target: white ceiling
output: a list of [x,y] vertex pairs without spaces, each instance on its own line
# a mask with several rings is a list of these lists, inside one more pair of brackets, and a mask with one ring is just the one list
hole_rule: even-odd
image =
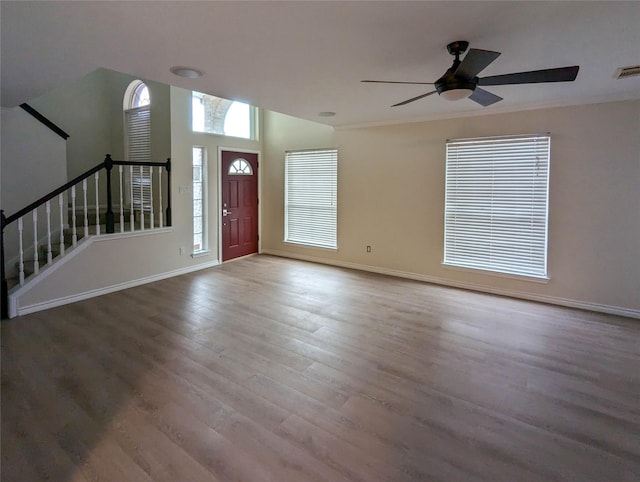
[[[245,102],[276,111],[337,126],[390,123],[573,104],[640,98],[640,77],[616,80],[613,75],[619,66],[640,65],[640,2],[519,2],[395,2],[150,2],[23,2],[1,1],[1,105],[13,107],[101,67]],[[568,83],[486,87],[506,100],[484,108],[468,100],[452,102],[433,96],[396,109],[389,105],[431,90],[430,86],[362,84],[360,79],[373,79],[434,82],[454,61],[446,50],[446,43],[467,39],[472,47],[503,52],[480,76],[574,65],[581,66],[576,82]],[[181,79],[168,72],[171,65],[191,65],[207,72],[201,79]],[[336,111],[335,118],[318,117],[320,111]]]

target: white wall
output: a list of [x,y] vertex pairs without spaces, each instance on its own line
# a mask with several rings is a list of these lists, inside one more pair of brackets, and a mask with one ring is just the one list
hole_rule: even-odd
[[[269,252],[406,275],[422,279],[545,300],[640,315],[640,220],[640,101],[561,108],[389,126],[340,130],[333,132],[325,126],[270,113],[265,120],[265,190],[263,250]],[[479,272],[455,270],[442,266],[445,162],[445,140],[454,138],[533,133],[550,131],[552,138],[549,235],[549,283],[541,283],[500,277]],[[339,147],[338,192],[338,252],[302,247],[283,243],[283,156],[286,149],[318,147]],[[372,253],[366,253],[365,245],[373,245]]]
[[[111,154],[113,159],[124,160],[124,125],[123,98],[128,85],[139,78],[130,75],[101,68],[72,83],[57,88],[36,99],[32,100],[28,103],[70,134],[67,152],[67,167],[69,179],[80,175],[104,160],[106,154]],[[163,162],[171,155],[171,131],[169,86],[156,82],[141,79],[147,84],[151,98],[151,147],[152,161]],[[106,204],[106,178],[101,175],[99,191],[100,204]],[[89,184],[89,198],[94,199],[93,183]]]
[[[218,172],[218,147],[224,147],[260,151],[261,142],[193,132],[190,127],[191,91],[170,87],[170,105],[171,129],[170,138],[172,165],[172,204],[173,226],[162,233],[131,236],[112,235],[111,239],[101,238],[93,240],[62,264],[56,267],[52,274],[46,276],[23,293],[18,300],[18,310],[40,309],[152,280],[218,264],[218,198],[217,194]],[[194,145],[204,146],[208,151],[209,217],[208,233],[210,240],[210,251],[207,255],[194,258],[190,256],[192,244],[192,190],[180,192],[179,186],[190,187],[192,182],[191,149]],[[185,254],[181,255],[181,248],[185,249]]]
[[29,104],[69,134],[67,154],[67,169],[69,178],[76,177],[104,160],[105,155],[109,152],[111,141],[109,118],[108,100],[105,94],[107,86],[103,69],[99,69],[72,83],[58,88],[38,98],[28,101]]
[[[171,154],[171,120],[170,89],[168,85],[143,79],[139,79],[145,82],[149,90],[151,101],[150,110],[151,116],[150,120],[151,126],[151,157],[154,162],[164,162]],[[105,93],[108,105],[108,123],[110,135],[110,146],[108,151],[114,159],[125,160],[124,147],[124,123],[123,100],[126,90],[130,83],[139,78],[130,75],[101,68],[106,84],[106,89]]]
[[[181,245],[186,246],[189,253],[192,246],[192,208],[191,204],[192,195],[190,187],[192,182],[191,160],[192,146],[200,146],[205,148],[207,160],[208,200],[207,204],[208,214],[208,225],[207,230],[210,253],[202,259],[218,259],[219,243],[218,239],[220,216],[218,184],[219,186],[219,149],[260,152],[262,145],[260,141],[196,132],[191,131],[191,113],[192,95],[191,91],[176,87],[171,87],[171,126],[172,166],[177,164],[186,168],[175,173],[173,181],[174,191],[178,190],[177,197],[181,200],[185,200],[185,210],[174,216],[174,225],[180,234]],[[260,179],[264,170],[261,161],[259,172]],[[179,192],[179,186],[187,187],[188,191]]]
[[1,203],[6,215],[10,215],[58,187],[67,181],[66,154],[66,141],[20,108],[1,108],[1,126],[2,190]]
[[[67,180],[66,155],[66,141],[21,108],[1,108],[1,207],[7,217],[64,184]],[[7,270],[8,276],[13,276],[13,260],[18,254],[18,243],[17,224],[15,221],[5,229],[5,261],[10,265]],[[25,247],[33,241],[32,219],[26,219],[24,225],[24,237]],[[44,208],[40,208],[39,229],[40,237],[46,234],[46,220]],[[52,225],[59,225],[59,209],[56,201],[53,205]]]

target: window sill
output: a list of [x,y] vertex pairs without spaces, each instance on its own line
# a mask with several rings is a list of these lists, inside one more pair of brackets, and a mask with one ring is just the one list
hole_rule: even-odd
[[336,252],[338,251],[338,247],[331,247],[319,245],[310,244],[284,240],[283,242],[288,245],[290,245],[308,248],[319,249]]
[[191,255],[192,258],[197,258],[207,256],[210,254],[210,250],[200,250],[202,251],[193,252]]
[[441,263],[442,267],[449,270],[459,271],[478,274],[524,281],[546,284],[550,281],[550,277],[537,277],[529,275],[522,275],[505,273],[487,270],[485,269],[464,267]]

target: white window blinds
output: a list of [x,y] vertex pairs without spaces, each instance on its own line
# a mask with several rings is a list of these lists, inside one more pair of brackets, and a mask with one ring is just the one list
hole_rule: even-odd
[[547,278],[547,239],[548,187],[550,152],[550,138],[547,134],[515,137],[449,140],[446,145],[446,176],[444,264],[543,278]]
[[337,248],[336,226],[337,222],[337,169],[338,153],[336,149],[319,149],[317,150],[291,151],[286,152],[285,161],[285,241],[295,243],[328,248]]
[[[151,162],[150,119],[150,109],[148,105],[147,106],[126,110],[125,115],[127,142],[127,160],[132,161],[147,162]],[[143,209],[148,212],[151,208],[151,183],[150,168],[142,166],[134,166],[132,169],[131,185],[132,195],[132,203],[135,209]]]

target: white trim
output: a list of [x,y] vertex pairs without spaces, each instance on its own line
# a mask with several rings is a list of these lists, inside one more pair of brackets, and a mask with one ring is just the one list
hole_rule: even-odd
[[216,266],[220,264],[217,260],[211,262],[200,264],[193,266],[182,268],[121,283],[60,298],[23,307],[17,308],[17,315],[23,315],[72,303],[122,290],[165,279]]
[[338,247],[331,247],[324,245],[308,243],[304,243],[300,242],[290,241],[283,239],[282,242],[284,243],[303,248],[317,249],[326,250],[332,252],[337,252],[339,251]]
[[451,265],[441,262],[441,267],[448,270],[459,271],[470,273],[480,273],[484,275],[530,282],[545,284],[549,282],[550,278],[549,276],[543,277],[537,277],[522,275],[512,274],[478,268],[474,268],[461,266]]
[[209,256],[211,253],[209,249],[204,249],[206,250],[202,250],[194,252],[191,255],[192,258],[197,258],[202,257]]
[[582,301],[546,295],[542,295],[490,287],[469,283],[455,281],[427,275],[355,263],[290,253],[277,250],[266,249],[262,253],[271,255],[352,269],[403,278],[457,288],[521,299],[538,302],[621,316],[640,319],[640,310],[622,307]]
[[168,233],[174,231],[172,226],[167,227],[148,229],[143,230],[115,233],[102,233],[99,235],[95,235],[92,237],[96,238],[96,242],[107,240],[151,235],[158,234]]
[[253,154],[257,155],[257,164],[258,203],[258,253],[262,253],[262,214],[262,180],[260,162],[261,164],[261,151],[252,149],[227,147],[223,146],[218,146],[217,171],[217,198],[218,204],[216,214],[218,221],[217,225],[218,229],[218,247],[217,252],[219,260],[222,260],[222,226],[223,218],[221,215],[222,207],[222,152],[226,151]]
[[453,119],[499,115],[530,111],[571,107],[579,107],[587,105],[633,101],[637,101],[637,95],[630,93],[621,93],[619,94],[610,94],[595,96],[580,100],[576,99],[550,102],[514,107],[505,106],[501,107],[492,107],[491,113],[476,108],[468,111],[447,113],[443,112],[435,113],[418,117],[409,121],[406,119],[395,119],[387,121],[369,122],[351,124],[337,125],[324,124],[338,131],[346,130],[412,124]]
[[100,242],[123,238],[143,236],[166,233],[174,231],[172,227],[151,230],[139,231],[124,233],[116,233],[96,235],[91,235],[80,240],[75,247],[68,247],[63,255],[55,258],[53,263],[44,266],[37,275],[31,275],[22,286],[17,286],[10,290],[8,297],[8,314],[10,318],[23,314],[18,306],[20,297],[56,271],[69,260],[71,259],[95,242]]

